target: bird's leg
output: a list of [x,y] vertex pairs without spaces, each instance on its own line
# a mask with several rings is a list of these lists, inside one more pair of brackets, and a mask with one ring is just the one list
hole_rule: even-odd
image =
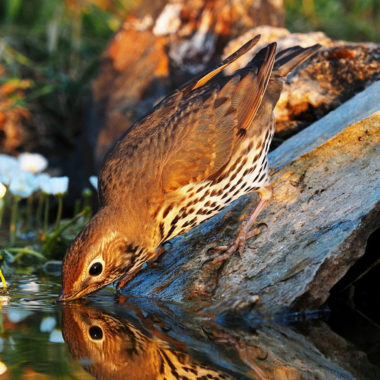
[[246,240],[260,233],[260,229],[264,224],[260,224],[254,228],[252,228],[257,218],[266,205],[272,197],[272,190],[270,184],[261,188],[257,191],[260,197],[260,200],[257,206],[245,224],[240,230],[236,238],[232,244],[227,246],[219,246],[214,248],[215,250],[220,251],[225,251],[225,253],[220,255],[216,257],[211,261],[214,263],[218,263],[222,262],[226,260],[237,250],[241,253],[244,251]]

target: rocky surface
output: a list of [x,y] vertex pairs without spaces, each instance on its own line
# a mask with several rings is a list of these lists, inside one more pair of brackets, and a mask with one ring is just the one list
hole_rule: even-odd
[[318,307],[326,301],[330,290],[364,252],[368,236],[379,226],[380,170],[379,156],[380,142],[380,82],[376,82],[367,89],[325,117],[287,141],[270,155],[270,163],[274,193],[272,201],[259,219],[269,226],[255,239],[250,240],[243,255],[235,255],[225,265],[214,267],[204,262],[213,254],[208,248],[232,240],[240,224],[239,217],[254,207],[257,199],[248,197],[239,201],[235,207],[222,213],[188,234],[180,237],[167,246],[167,252],[156,265],[146,269],[127,286],[125,292],[194,304],[194,308],[217,303],[236,297],[243,299],[258,294],[260,298],[258,308],[267,312],[285,309],[305,309]]

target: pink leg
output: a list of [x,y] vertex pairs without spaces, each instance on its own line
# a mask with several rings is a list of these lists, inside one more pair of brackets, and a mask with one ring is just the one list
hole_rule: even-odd
[[243,253],[245,246],[246,240],[258,234],[262,225],[262,224],[252,229],[250,228],[255,224],[256,220],[259,215],[271,198],[272,194],[271,186],[269,185],[258,190],[260,197],[259,203],[243,227],[239,232],[235,240],[231,245],[227,246],[219,246],[214,248],[215,250],[220,251],[225,251],[225,253],[216,257],[211,261],[214,263],[218,263],[222,262],[226,260],[237,250],[241,253]]

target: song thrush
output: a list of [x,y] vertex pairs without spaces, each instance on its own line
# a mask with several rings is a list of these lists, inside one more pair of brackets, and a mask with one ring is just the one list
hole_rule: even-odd
[[258,192],[261,199],[257,207],[231,245],[217,248],[226,251],[214,261],[224,260],[238,249],[243,250],[245,240],[257,232],[251,228],[260,212],[271,197],[267,166],[267,155],[275,126],[273,111],[280,95],[285,75],[312,55],[321,45],[304,48],[298,46],[282,51],[275,57],[276,43],[271,44],[259,51],[246,67],[229,76],[223,76],[222,70],[232,62],[252,48],[260,40],[258,35],[225,60],[216,68],[194,79],[164,99],[144,118],[129,128],[119,139],[107,155],[99,177],[99,191],[100,209],[77,237],[65,255],[62,273],[63,290],[58,300],[65,301],[82,297],[116,281],[121,288],[137,273],[145,262],[153,260],[162,253],[162,246],[164,242],[195,227],[219,212],[239,197],[253,191]]

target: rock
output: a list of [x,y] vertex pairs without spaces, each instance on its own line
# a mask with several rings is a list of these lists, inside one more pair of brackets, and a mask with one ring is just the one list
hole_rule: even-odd
[[92,99],[86,131],[86,136],[94,153],[95,167],[99,168],[104,155],[117,137],[125,131],[134,122],[149,112],[157,101],[182,84],[192,76],[218,63],[223,52],[223,47],[233,38],[262,23],[277,26],[284,25],[284,12],[282,0],[257,0],[253,1],[237,0],[232,1],[222,0],[215,1],[203,0],[188,2],[182,0],[174,2],[168,1],[153,2],[144,1],[138,7],[125,21],[122,27],[112,40],[104,55],[99,74],[92,84]]
[[104,62],[101,67],[99,75],[92,85],[92,103],[87,135],[92,147],[95,151],[96,163],[99,168],[104,155],[111,146],[115,139],[121,135],[131,124],[149,111],[153,106],[155,101],[167,93],[169,70],[169,62],[165,50],[165,42],[163,38],[155,36],[150,30],[138,31],[132,28],[122,28],[115,37],[104,56]]
[[185,302],[197,309],[236,297],[244,299],[256,294],[260,296],[259,309],[263,311],[276,311],[284,309],[295,309],[300,310],[318,307],[326,301],[330,290],[364,252],[366,242],[372,231],[379,227],[380,169],[379,157],[380,141],[380,82],[376,82],[365,90],[317,122],[287,141],[270,154],[270,164],[274,194],[272,202],[259,218],[269,226],[255,239],[250,240],[242,257],[236,254],[224,266],[216,268],[204,263],[211,254],[206,248],[230,242],[236,234],[241,213],[253,208],[255,203],[250,197],[242,198],[234,207],[223,212],[186,235],[177,238],[167,245],[167,251],[156,265],[147,268],[125,288],[125,292],[179,302]]
[[299,67],[292,73],[288,77],[275,111],[277,139],[284,140],[313,122],[317,120],[374,82],[380,79],[380,46],[375,44],[355,43],[340,41],[333,41],[321,32],[314,32],[305,34],[291,33],[283,28],[267,26],[261,26],[252,29],[229,43],[225,48],[224,57],[230,54],[249,39],[258,34],[262,36],[258,45],[251,51],[232,64],[226,71],[230,73],[246,65],[255,53],[266,44],[277,41],[279,51],[295,45],[308,46],[318,43],[325,47],[310,59],[307,63]]

